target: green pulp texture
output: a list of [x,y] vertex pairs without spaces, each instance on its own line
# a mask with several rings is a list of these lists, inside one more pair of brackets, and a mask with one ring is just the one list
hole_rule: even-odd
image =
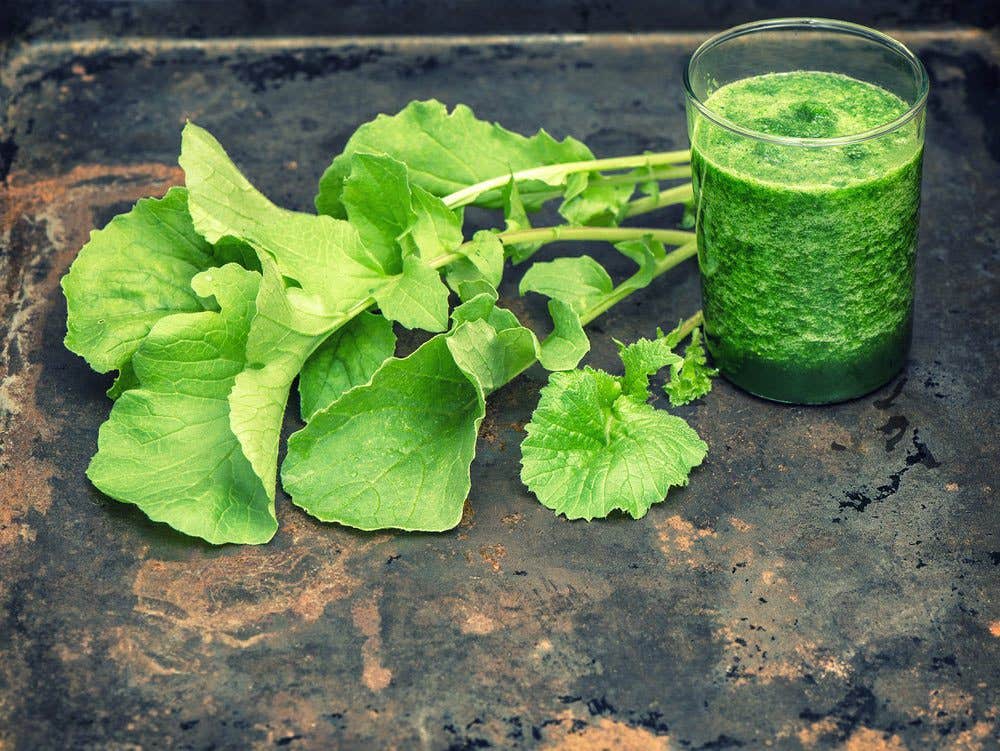
[[[694,111],[690,120],[700,262],[707,343],[717,366],[731,381],[753,393],[779,401],[821,404],[856,397],[882,385],[902,367],[909,346],[922,153],[922,115],[886,134],[845,145],[804,145],[761,140],[723,128]],[[839,74],[803,71],[749,77],[721,87],[706,100],[707,108],[733,123],[767,135],[800,138],[832,138],[858,134],[895,120],[909,109],[901,99],[881,88]]]

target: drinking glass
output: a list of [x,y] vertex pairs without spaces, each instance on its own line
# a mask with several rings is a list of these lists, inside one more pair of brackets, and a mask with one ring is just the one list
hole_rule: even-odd
[[[735,27],[706,40],[691,57],[684,76],[690,139],[698,248],[707,346],[716,366],[729,381],[756,395],[781,402],[816,404],[842,401],[868,393],[890,380],[904,365],[911,341],[915,260],[928,78],[923,65],[904,45],[878,31],[836,20],[801,18],[768,20]],[[800,131],[796,136],[776,135],[765,121],[734,122],[713,109],[712,95],[725,85],[759,75],[822,70],[877,86],[902,100],[903,113],[856,134],[831,136],[823,131],[831,116],[822,92],[795,102],[778,115]]]

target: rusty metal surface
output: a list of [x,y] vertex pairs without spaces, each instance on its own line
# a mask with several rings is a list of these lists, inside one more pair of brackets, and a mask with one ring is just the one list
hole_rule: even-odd
[[[712,447],[690,484],[640,521],[566,522],[540,506],[519,484],[517,447],[542,379],[533,371],[492,397],[473,470],[471,505],[460,527],[447,535],[363,534],[314,522],[278,495],[279,533],[269,546],[213,548],[181,537],[95,492],[82,474],[107,411],[106,381],[61,347],[66,311],[57,283],[90,230],[143,195],[160,193],[182,178],[175,164],[181,124],[189,117],[212,130],[264,191],[285,205],[307,209],[321,168],[359,122],[421,96],[463,103],[512,127],[575,134],[604,156],[685,144],[679,72],[700,35],[615,36],[558,40],[467,40],[202,42],[53,45],[25,50],[10,58],[3,74],[0,246],[0,749],[493,748],[584,749],[835,748],[839,749],[997,749],[1000,717],[1000,516],[997,505],[997,290],[1000,196],[999,67],[995,38],[967,31],[905,34],[932,74],[915,345],[904,375],[875,395],[831,408],[788,407],[756,400],[721,382],[709,398],[682,410]],[[697,271],[691,264],[661,280],[593,325],[591,363],[613,368],[611,335],[630,340],[698,308]],[[517,301],[517,312],[536,322],[540,310]]]

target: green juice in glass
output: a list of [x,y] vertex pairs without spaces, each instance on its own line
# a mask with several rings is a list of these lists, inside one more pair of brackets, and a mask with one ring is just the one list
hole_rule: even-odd
[[873,138],[841,144],[786,139],[833,139],[860,134],[892,122],[908,111],[905,101],[880,87],[833,72],[797,71],[753,76],[724,85],[705,99],[705,106],[718,117],[763,137],[736,132],[695,112],[690,120],[697,229],[707,345],[717,366],[730,381],[752,393],[780,402],[827,403],[858,397],[884,384],[901,369],[909,349],[913,305],[914,265],[919,208],[923,125],[916,121]]

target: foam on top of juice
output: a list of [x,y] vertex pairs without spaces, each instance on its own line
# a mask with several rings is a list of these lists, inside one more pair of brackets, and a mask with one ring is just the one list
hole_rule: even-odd
[[[766,135],[799,138],[832,138],[855,135],[891,122],[905,113],[909,107],[902,99],[882,88],[841,74],[817,71],[796,71],[761,75],[732,82],[713,92],[705,102],[706,107],[735,124]],[[912,160],[920,147],[916,119],[888,134],[842,146],[815,146],[785,145],[736,134],[697,115],[692,141],[694,148],[715,165],[755,180],[808,190],[843,187],[880,176]]]

